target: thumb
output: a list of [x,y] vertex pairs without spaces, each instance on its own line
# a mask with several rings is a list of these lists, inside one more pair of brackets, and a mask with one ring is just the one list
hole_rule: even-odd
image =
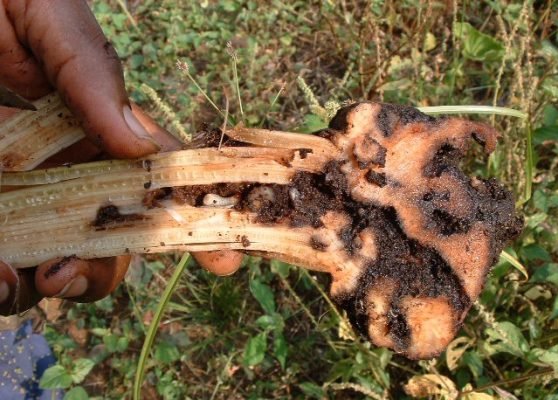
[[8,16],[11,20],[19,41],[30,49],[44,71],[50,83],[58,89],[67,105],[82,122],[85,130],[89,137],[111,155],[120,158],[130,158],[137,157],[158,151],[159,147],[133,113],[125,89],[121,64],[115,50],[105,37],[94,16],[84,0],[29,0],[4,2]]

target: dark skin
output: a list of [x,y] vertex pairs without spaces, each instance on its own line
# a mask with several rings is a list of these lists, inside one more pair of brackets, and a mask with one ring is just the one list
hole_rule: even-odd
[[[86,162],[102,157],[135,158],[159,151],[177,150],[180,144],[136,106],[131,104],[126,93],[120,61],[114,49],[107,40],[84,0],[0,0],[0,84],[33,101],[57,89],[73,113],[80,119],[87,134],[87,138],[47,160],[43,166],[61,165],[66,162]],[[8,315],[23,311],[31,307],[44,297],[59,297],[81,302],[95,301],[111,293],[123,279],[130,261],[129,255],[110,258],[85,260],[75,258],[51,260],[36,267],[17,271],[0,261],[0,315]],[[201,265],[217,275],[227,275],[235,272],[241,264],[242,254],[230,251],[198,253],[194,255]],[[0,107],[0,122],[18,110]]]

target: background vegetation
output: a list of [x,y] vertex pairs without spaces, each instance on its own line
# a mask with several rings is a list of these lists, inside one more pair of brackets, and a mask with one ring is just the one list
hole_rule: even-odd
[[[231,118],[252,125],[310,132],[323,127],[336,104],[364,99],[422,106],[472,104],[509,106],[529,114],[527,122],[510,117],[474,116],[495,125],[504,135],[497,151],[486,165],[480,154],[472,153],[466,165],[475,174],[498,177],[514,190],[526,221],[525,231],[509,251],[525,268],[503,261],[496,266],[477,305],[472,309],[461,332],[445,354],[429,362],[413,362],[356,338],[344,319],[326,297],[327,279],[279,262],[247,257],[244,267],[232,277],[216,278],[190,262],[171,300],[148,361],[143,394],[144,399],[253,399],[260,398],[401,399],[415,397],[478,399],[558,399],[558,330],[558,107],[558,3],[552,1],[444,1],[404,0],[393,2],[354,0],[269,1],[93,0],[92,8],[123,60],[131,96],[159,116],[169,129],[177,129],[178,121],[186,132],[195,132],[205,124],[222,125],[222,118],[209,104],[204,93],[222,110],[228,98]],[[63,304],[63,313],[52,315],[44,330],[60,361],[42,382],[44,387],[64,387],[70,391],[66,398],[131,398],[131,386],[146,329],[180,254],[136,259],[129,277],[114,295],[92,305]],[[154,89],[176,113],[171,122],[140,89],[143,83]],[[176,65],[177,60],[187,61],[190,74],[203,92]],[[316,96],[315,100],[296,84],[300,76]]]

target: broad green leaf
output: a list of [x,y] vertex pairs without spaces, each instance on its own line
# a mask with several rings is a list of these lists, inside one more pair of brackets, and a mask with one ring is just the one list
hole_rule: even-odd
[[314,114],[308,114],[304,116],[304,122],[300,129],[300,133],[311,133],[319,131],[328,127],[328,123],[323,120],[318,116]]
[[393,356],[394,353],[390,350],[386,348],[378,348],[373,351],[378,357],[379,359],[379,365],[381,369],[386,369]]
[[129,341],[126,337],[114,335],[115,334],[111,334],[103,337],[103,342],[106,347],[108,352],[112,353],[119,352],[124,352],[128,347]]
[[558,286],[558,263],[547,263],[540,267],[536,268],[534,273],[531,278],[531,282],[550,282]]
[[93,360],[85,358],[81,358],[76,360],[75,359],[72,369],[71,376],[74,383],[77,384],[81,383],[93,368],[95,364]]
[[548,194],[543,190],[535,190],[533,193],[532,202],[535,207],[540,211],[546,213],[548,212]]
[[235,1],[229,0],[223,0],[219,3],[218,3],[222,8],[224,11],[229,12],[234,12],[237,10],[238,6],[238,5]]
[[538,213],[531,215],[526,218],[526,225],[530,228],[534,228],[536,227],[547,219],[547,214],[543,213]]
[[79,386],[73,388],[66,393],[64,397],[64,400],[86,400],[90,399],[88,394],[83,387]]
[[108,352],[112,353],[116,352],[118,337],[119,336],[112,334],[110,334],[103,337],[103,342]]
[[269,314],[261,316],[256,320],[256,324],[260,327],[265,330],[272,330],[276,332],[280,332],[284,329],[284,324],[283,317],[279,314],[274,312],[270,316]]
[[255,279],[250,279],[250,290],[252,294],[258,301],[267,314],[272,314],[275,310],[275,305],[274,296],[272,291],[270,287],[266,284],[259,281]]
[[520,251],[521,258],[528,261],[542,261],[551,262],[552,258],[546,249],[540,246],[535,244],[531,244],[522,248]]
[[482,360],[476,351],[467,351],[463,356],[463,363],[469,368],[476,380],[483,375],[484,370],[484,366]]
[[504,47],[502,43],[492,37],[481,32],[476,29],[470,24],[466,22],[455,22],[453,29],[453,34],[462,41],[462,51],[465,58],[477,61],[500,61],[504,54]]
[[144,62],[144,56],[140,54],[133,54],[129,59],[130,64],[130,68],[135,69],[136,69],[141,66]]
[[176,345],[163,341],[156,346],[155,351],[155,359],[163,363],[167,364],[176,361],[180,358],[180,353]]
[[123,352],[127,350],[128,348],[129,343],[129,339],[127,337],[123,336],[118,339],[116,348],[118,352]]
[[507,352],[520,357],[529,351],[529,345],[519,328],[512,323],[507,321],[496,323],[486,331],[489,338],[486,344],[487,350],[491,353]]
[[300,384],[299,383],[299,387],[303,392],[309,398],[321,399],[325,397],[325,393],[323,389],[319,386],[311,382],[304,382]]
[[549,208],[551,208],[558,207],[558,194],[554,195],[552,195],[548,197],[547,202]]
[[70,387],[72,384],[72,377],[64,367],[60,365],[55,365],[48,368],[44,373],[39,383],[39,386],[44,389],[64,389]]
[[105,328],[94,328],[89,331],[93,334],[93,335],[101,337],[106,337],[104,336],[110,335],[110,330]]
[[548,104],[544,107],[543,114],[543,126],[547,127],[558,126],[558,108],[552,105],[552,104]]
[[275,273],[279,275],[284,278],[288,277],[290,272],[291,266],[290,264],[276,260],[271,260],[270,262],[271,270]]
[[541,127],[533,131],[533,142],[536,146],[546,141],[558,141],[558,126],[549,126]]
[[532,353],[541,361],[545,363],[550,365],[558,373],[558,344],[548,349],[533,349]]
[[263,332],[251,338],[250,338],[245,349],[243,357],[244,363],[249,366],[253,366],[258,364],[262,362],[265,356],[266,349],[267,345],[267,333]]
[[282,333],[276,334],[274,339],[273,346],[273,351],[275,356],[279,362],[283,370],[285,368],[286,360],[288,352],[288,348],[287,343]]

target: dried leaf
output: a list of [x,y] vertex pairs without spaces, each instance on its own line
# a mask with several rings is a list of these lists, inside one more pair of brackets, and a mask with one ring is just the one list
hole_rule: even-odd
[[446,361],[448,368],[452,371],[456,369],[458,365],[459,361],[464,353],[469,347],[471,344],[471,340],[466,337],[459,337],[452,341],[448,346],[446,353]]
[[47,321],[54,322],[58,320],[63,314],[61,309],[63,301],[62,299],[54,298],[46,298],[40,301],[38,306],[43,310],[46,316]]
[[410,379],[404,387],[405,392],[410,396],[414,398],[421,398],[429,396],[438,395],[442,396],[445,399],[456,399],[458,395],[458,392],[455,385],[452,380],[444,376],[432,374],[426,374],[421,376],[416,376]]
[[424,52],[428,52],[432,50],[436,47],[437,43],[436,38],[431,32],[427,32],[427,33],[424,40],[423,49]]

